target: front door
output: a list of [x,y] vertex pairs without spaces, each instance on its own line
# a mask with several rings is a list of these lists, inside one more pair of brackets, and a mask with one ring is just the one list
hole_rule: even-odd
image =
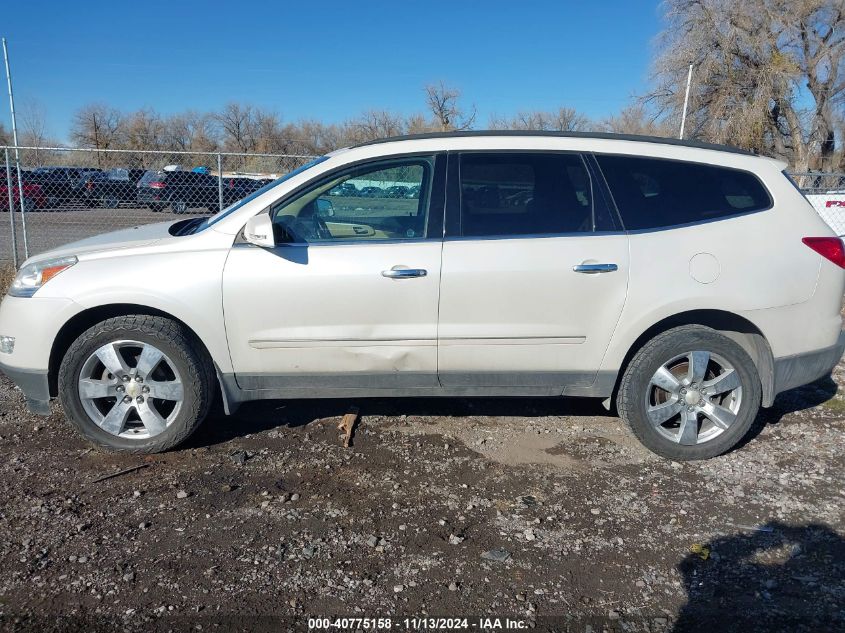
[[628,275],[628,244],[593,177],[586,158],[574,153],[477,152],[451,157],[447,232],[443,250],[439,327],[439,376],[442,387],[555,394],[563,392],[589,394],[625,301]]
[[228,258],[223,277],[224,310],[228,341],[238,384],[242,389],[266,391],[274,396],[342,395],[437,388],[437,352],[436,339],[442,241],[445,157],[411,156],[351,167],[328,175],[269,209],[276,234],[276,248],[267,249],[235,244]]

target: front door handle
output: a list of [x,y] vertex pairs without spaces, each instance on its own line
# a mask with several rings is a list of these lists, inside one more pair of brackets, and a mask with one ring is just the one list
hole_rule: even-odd
[[613,272],[618,270],[617,264],[613,263],[582,263],[573,267],[573,272],[588,274],[596,274],[600,273]]
[[395,267],[388,270],[385,270],[381,273],[383,277],[394,279],[400,279],[424,277],[427,275],[427,270],[421,269],[397,268]]

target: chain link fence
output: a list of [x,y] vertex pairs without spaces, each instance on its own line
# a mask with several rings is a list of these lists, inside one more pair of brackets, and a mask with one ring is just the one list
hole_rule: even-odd
[[790,173],[794,182],[805,194],[807,198],[816,209],[820,215],[837,234],[841,236],[845,235],[845,173],[801,172]]
[[[265,184],[313,159],[309,154],[269,154],[179,151],[142,151],[115,149],[89,149],[58,147],[28,147],[0,146],[0,212],[16,211],[0,218],[0,264],[19,266],[24,258],[73,241],[110,231],[170,219],[173,215],[184,216],[214,213],[251,193]],[[839,235],[845,235],[845,173],[797,172],[790,175],[820,214]]]
[[64,244],[109,231],[180,217],[215,213],[314,158],[306,154],[257,154],[214,152],[99,150],[59,147],[24,147],[0,146],[0,212],[16,211],[0,218],[0,263],[19,265],[25,257],[37,254]]

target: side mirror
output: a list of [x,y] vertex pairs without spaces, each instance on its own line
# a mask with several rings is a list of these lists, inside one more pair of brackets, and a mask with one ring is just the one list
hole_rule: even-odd
[[318,198],[316,201],[316,212],[317,216],[322,217],[330,217],[334,215],[334,210],[332,201],[324,198]]
[[249,243],[264,248],[271,248],[275,247],[275,241],[272,222],[268,213],[262,213],[250,218],[247,222],[244,228],[244,239]]

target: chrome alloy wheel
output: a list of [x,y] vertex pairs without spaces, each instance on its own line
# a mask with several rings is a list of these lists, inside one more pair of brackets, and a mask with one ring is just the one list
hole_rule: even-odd
[[734,367],[719,355],[704,351],[692,351],[677,356],[662,365],[650,379],[645,399],[647,417],[661,435],[674,442],[683,445],[703,444],[716,438],[728,429],[736,419],[741,405],[742,391],[740,376]]
[[164,432],[177,416],[185,399],[182,378],[172,360],[152,344],[129,340],[121,340],[105,344],[95,351],[84,363],[78,381],[78,392],[83,409],[95,424],[112,435],[130,439],[148,439]]

